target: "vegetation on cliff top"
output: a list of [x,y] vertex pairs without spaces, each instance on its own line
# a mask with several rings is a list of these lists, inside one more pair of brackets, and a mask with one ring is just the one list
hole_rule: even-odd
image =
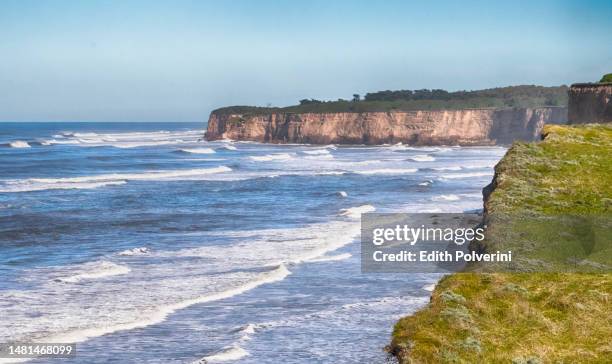
[[[609,314],[612,304],[612,274],[546,273],[460,273],[448,276],[441,280],[434,291],[429,305],[412,316],[401,319],[395,326],[391,344],[388,349],[403,363],[599,363],[608,362],[612,354],[612,320]],[[547,126],[543,131],[547,136],[543,142],[530,144],[520,143],[512,147],[496,168],[496,187],[487,201],[487,210],[490,217],[507,213],[546,216],[552,219],[563,214],[576,214],[610,216],[612,189],[612,126],[585,125],[581,126]],[[486,237],[493,245],[506,230],[517,229],[513,224],[501,224],[492,219]],[[518,243],[535,246],[552,243],[547,236],[532,236]]]
[[548,125],[542,130],[545,140],[539,143],[515,143],[496,167],[496,176],[497,190],[488,198],[487,209],[491,214],[497,211],[537,211],[549,214],[569,213],[574,214],[583,214],[608,213],[612,212],[612,141],[612,126],[587,124],[579,127],[573,127],[557,125]]
[[443,90],[416,90],[382,91],[366,94],[363,99],[355,93],[351,100],[323,101],[312,99],[301,99],[299,105],[279,107],[232,106],[216,109],[212,113],[221,114],[232,114],[255,115],[266,114],[275,112],[296,113],[364,112],[378,112],[424,110],[484,108],[508,108],[554,106],[568,106],[567,86],[551,87],[524,85],[472,91],[462,91],[450,92]]
[[605,74],[599,82],[602,83],[612,83],[612,73],[608,73],[610,74]]

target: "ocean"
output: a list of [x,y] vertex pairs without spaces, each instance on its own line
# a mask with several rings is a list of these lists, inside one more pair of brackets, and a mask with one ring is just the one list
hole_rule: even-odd
[[[482,208],[481,189],[491,181],[494,166],[506,151],[501,147],[445,147],[305,145],[276,145],[226,140],[211,142],[202,141],[205,123],[0,123],[0,342],[77,342],[77,356],[60,362],[91,363],[385,363],[385,348],[395,321],[427,304],[432,286],[441,276],[436,274],[361,274],[358,245],[361,212],[464,212]],[[31,359],[30,363],[58,363],[57,359]]]

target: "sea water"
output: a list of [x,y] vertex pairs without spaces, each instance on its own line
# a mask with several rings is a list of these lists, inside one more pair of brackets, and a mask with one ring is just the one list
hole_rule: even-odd
[[[425,305],[439,274],[361,274],[359,256],[360,214],[366,212],[460,212],[482,208],[481,189],[492,180],[493,167],[506,150],[500,147],[419,147],[403,146],[277,145],[225,140],[210,142],[203,141],[204,123],[0,123],[0,342],[77,342],[77,356],[66,362],[99,363],[226,363],[383,363],[394,322]],[[57,362],[53,359],[33,359],[32,363]]]

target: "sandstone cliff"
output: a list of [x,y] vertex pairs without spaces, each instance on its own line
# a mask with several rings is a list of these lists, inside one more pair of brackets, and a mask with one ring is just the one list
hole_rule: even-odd
[[568,117],[569,123],[573,124],[586,123],[608,123],[612,122],[612,83],[607,83],[593,84],[587,83],[585,84],[575,84],[570,87],[569,94]]
[[543,107],[538,108],[496,109],[477,109],[422,111],[372,112],[354,113],[350,112],[332,113],[275,113],[248,115],[240,114],[211,113],[206,136],[208,140],[227,138],[232,139],[276,143],[344,144],[364,144],[403,143],[417,145],[435,145],[446,144],[473,145],[508,144],[515,140],[536,140],[544,123],[567,123],[567,107]]

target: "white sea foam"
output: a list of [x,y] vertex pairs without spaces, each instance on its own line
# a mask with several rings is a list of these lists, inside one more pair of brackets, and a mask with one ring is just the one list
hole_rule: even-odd
[[355,166],[368,165],[375,164],[379,164],[384,162],[385,161],[381,160],[375,159],[377,160],[370,160],[360,161],[350,162],[350,165]]
[[81,143],[78,140],[74,139],[48,139],[50,140],[45,140],[40,143],[43,145],[52,145],[56,144],[61,145],[65,144],[66,145],[77,145]]
[[8,181],[3,184],[0,184],[0,192],[9,193],[26,192],[61,189],[93,189],[101,187],[125,184],[127,182],[122,180],[99,182],[63,182],[41,183],[34,183],[27,181]]
[[486,162],[482,163],[478,163],[467,165],[462,166],[463,169],[477,169],[490,168],[494,168],[496,163],[494,162]]
[[345,209],[340,210],[340,216],[346,216],[351,218],[355,218],[357,219],[361,217],[361,214],[375,211],[376,209],[374,206],[370,205],[360,205],[362,206],[353,207]]
[[434,201],[456,201],[460,199],[460,197],[454,194],[446,194],[448,195],[443,195],[435,196],[431,199]]
[[[57,291],[64,286],[49,287],[41,286],[42,292],[30,292],[28,300],[15,301],[17,295],[0,292],[0,302],[21,302],[16,312],[11,312],[13,323],[8,332],[0,331],[0,340],[34,338],[42,342],[78,342],[117,331],[135,329],[162,322],[171,313],[194,304],[214,301],[234,296],[263,284],[284,279],[290,273],[285,264],[295,264],[317,259],[354,241],[359,236],[359,225],[357,221],[338,221],[309,225],[302,228],[226,232],[217,232],[224,240],[235,239],[237,243],[186,249],[175,251],[157,251],[151,254],[156,264],[144,266],[137,264],[131,266],[132,270],[129,275],[117,275],[111,282],[106,279],[90,279],[76,291]],[[29,273],[28,278],[55,276],[74,281],[83,279],[84,268],[80,267],[67,273],[64,267],[61,272],[41,274]],[[44,302],[46,314],[33,322],[27,314]],[[223,273],[223,279],[218,280],[218,271],[226,271],[229,267],[239,267],[246,270]],[[277,266],[273,270],[257,273],[261,267]],[[111,298],[116,303],[111,306],[102,304]],[[79,303],[82,298],[87,299],[84,307]],[[59,292],[48,297],[46,291]],[[216,232],[206,232],[213,237]]]
[[205,357],[193,363],[194,364],[214,363],[230,361],[234,361],[250,355],[246,350],[237,345],[233,345],[223,349],[219,352],[215,354]]
[[127,173],[116,173],[75,177],[53,178],[33,178],[21,180],[14,180],[4,181],[0,186],[0,192],[16,192],[35,191],[51,189],[70,189],[74,188],[79,189],[95,188],[105,186],[123,184],[130,180],[184,180],[204,178],[209,175],[227,172],[232,172],[231,168],[224,166],[217,167],[179,170],[168,170]]
[[192,148],[190,149],[181,149],[180,151],[187,153],[198,154],[214,154],[215,152],[215,150],[211,148]]
[[434,182],[431,180],[427,180],[418,184],[420,186],[429,186]]
[[308,155],[304,156],[304,159],[309,160],[321,161],[326,160],[333,160],[334,158],[334,156],[330,154],[318,154],[316,155]]
[[130,267],[120,265],[106,261],[102,261],[82,265],[84,266],[77,271],[77,273],[66,277],[60,277],[56,279],[59,281],[69,283],[76,283],[85,280],[92,280],[126,274],[130,272]]
[[337,195],[340,197],[345,198],[349,195],[344,191],[340,191],[338,193],[337,191]]
[[10,143],[9,144],[10,147],[15,148],[29,148],[31,147],[27,142],[18,140]]
[[[401,313],[397,318],[399,318],[426,304],[429,297],[421,296],[394,296],[392,297],[385,297],[345,304],[327,309],[289,318],[260,323],[255,326],[263,330],[276,327],[298,327],[316,325],[322,325],[328,328],[334,324],[340,324],[345,325],[346,322],[353,322],[356,314],[363,315],[359,317],[369,317],[389,314],[389,308],[400,308]],[[409,311],[405,312],[408,307]]]
[[228,159],[224,158],[205,158],[199,157],[201,158],[185,158],[181,160],[184,161],[203,161],[212,162],[225,161]]
[[432,156],[428,155],[421,154],[423,155],[416,155],[409,158],[411,160],[419,162],[424,162],[433,161],[437,160]]
[[383,168],[381,169],[373,169],[369,170],[355,171],[355,173],[367,175],[382,174],[391,174],[389,175],[398,174],[407,174],[414,173],[418,171],[418,169],[412,168]]
[[70,144],[85,147],[108,146],[119,148],[129,148],[155,146],[190,143],[195,143],[203,136],[203,131],[195,130],[188,130],[186,131],[173,131],[135,132],[113,133],[98,133],[90,132],[84,133],[64,132],[53,136],[53,139],[46,140],[42,142],[43,145],[64,144]]
[[412,150],[416,150],[417,148],[405,145],[404,145],[401,143],[397,143],[397,144],[387,147],[389,149],[393,151],[399,151]]
[[287,153],[278,153],[274,154],[270,154],[262,156],[251,156],[250,159],[261,162],[266,161],[283,161],[290,160],[294,158],[291,154]]
[[243,328],[239,331],[245,335],[249,335],[254,334],[257,327],[257,325],[253,324],[248,324]]
[[135,248],[129,249],[119,252],[118,255],[123,256],[133,256],[144,255],[149,253],[149,249],[146,247],[139,247]]
[[324,171],[322,172],[315,172],[314,175],[343,175],[347,173],[348,172],[342,171]]
[[445,167],[434,167],[431,169],[438,171],[458,171],[462,169],[462,167],[460,166],[449,166]]
[[167,145],[180,144],[185,141],[179,139],[175,140],[155,141],[139,141],[131,142],[127,141],[121,142],[113,142],[108,140],[102,139],[95,139],[90,141],[84,140],[79,140],[81,145],[86,145],[90,144],[94,146],[99,145],[109,145],[118,148],[130,148],[143,147],[158,146]]
[[311,259],[310,262],[321,262],[336,261],[345,260],[350,258],[353,256],[349,253],[345,253],[341,254],[328,256],[325,256],[317,258]]
[[223,145],[225,146],[221,147],[227,150],[231,150],[234,151],[238,150],[236,149],[238,148],[233,145],[227,144],[228,145]]
[[[179,251],[169,256],[210,258],[219,257],[233,257],[233,264],[238,264],[238,256],[246,259],[243,263],[248,266],[253,263],[254,259],[264,259],[271,264],[295,264],[312,260],[345,246],[355,240],[359,235],[360,224],[356,221],[339,220],[318,224],[314,224],[299,228],[287,229],[270,229],[250,231],[238,231],[231,233],[221,233],[224,239],[234,238],[244,242],[236,245],[228,246],[210,246]],[[348,209],[341,210],[342,216],[359,218],[360,211],[368,212],[374,210],[369,204]],[[256,257],[251,254],[245,256],[245,252],[258,252]]]
[[302,152],[309,155],[329,155],[330,153],[330,151],[326,149],[316,149],[314,150],[307,150]]
[[475,177],[479,177],[492,176],[492,172],[475,172],[473,173],[465,173],[449,174],[445,174],[440,177],[443,179],[461,179]]
[[209,294],[163,306],[147,313],[133,321],[113,324],[103,324],[97,327],[91,327],[84,329],[77,329],[44,337],[42,341],[51,343],[58,342],[69,342],[73,343],[82,342],[90,338],[100,336],[119,331],[131,330],[148,326],[162,322],[171,314],[179,310],[198,304],[216,301],[232,297],[243,293],[253,289],[261,285],[281,280],[292,273],[283,265],[281,265],[271,271],[260,274],[256,279],[247,282],[242,285],[219,292]]
[[423,290],[431,292],[435,289],[436,284],[434,283],[430,284],[429,284],[422,287]]

